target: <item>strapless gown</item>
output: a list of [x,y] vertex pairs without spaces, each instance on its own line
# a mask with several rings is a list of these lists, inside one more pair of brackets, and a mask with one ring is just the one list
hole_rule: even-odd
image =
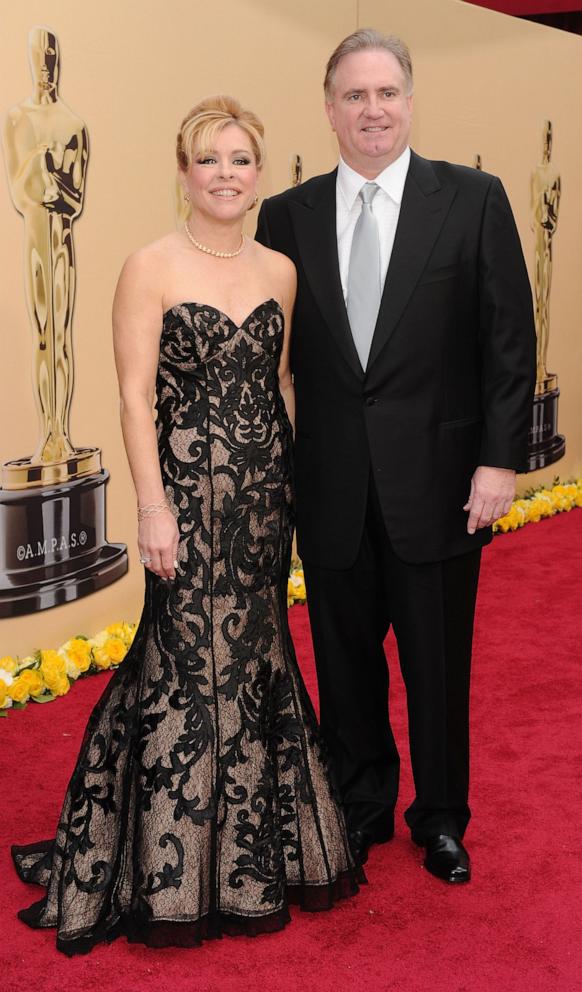
[[277,930],[288,922],[291,901],[309,910],[329,909],[337,898],[355,893],[363,876],[353,868],[343,817],[332,787],[315,715],[299,672],[287,623],[287,583],[293,527],[292,433],[277,382],[285,319],[278,303],[271,299],[257,306],[240,325],[213,307],[190,302],[175,306],[164,315],[157,381],[157,434],[163,483],[180,530],[177,578],[169,583],[147,571],[144,609],[134,643],[91,714],[64,801],[55,839],[12,848],[20,878],[47,887],[46,896],[18,914],[32,928],[56,927],[57,947],[68,955],[89,951],[97,942],[122,936],[154,946],[199,944],[203,938]]

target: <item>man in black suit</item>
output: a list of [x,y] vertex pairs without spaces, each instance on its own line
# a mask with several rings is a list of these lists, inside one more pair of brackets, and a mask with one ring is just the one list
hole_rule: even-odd
[[510,508],[515,491],[515,472],[523,469],[535,374],[535,338],[530,287],[512,212],[499,179],[475,170],[422,158],[408,148],[412,105],[412,73],[409,52],[401,40],[364,29],[343,40],[329,60],[325,83],[327,113],[338,139],[341,156],[338,169],[263,202],[257,239],[290,256],[298,269],[298,290],[291,347],[296,397],[296,478],[298,546],[304,565],[320,692],[322,729],[330,749],[355,857],[365,863],[370,845],[392,837],[400,761],[388,716],[388,675],[382,643],[392,623],[407,692],[410,748],[416,795],[405,816],[415,842],[424,847],[427,870],[451,883],[470,880],[470,861],[462,840],[469,818],[469,677],[474,613],[481,548],[491,540],[491,523]]

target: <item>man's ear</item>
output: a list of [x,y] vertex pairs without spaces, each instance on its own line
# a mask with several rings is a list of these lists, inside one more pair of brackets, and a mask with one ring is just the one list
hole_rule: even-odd
[[333,104],[326,101],[325,104],[325,110],[333,131],[335,131],[335,109]]

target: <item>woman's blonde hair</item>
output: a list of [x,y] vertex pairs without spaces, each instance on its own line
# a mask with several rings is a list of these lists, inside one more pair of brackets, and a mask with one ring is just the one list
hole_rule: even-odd
[[194,148],[203,153],[211,152],[217,135],[229,124],[235,124],[248,134],[257,167],[261,168],[265,158],[264,139],[264,128],[258,117],[250,111],[243,109],[240,103],[230,96],[221,95],[205,99],[192,108],[182,122],[177,136],[176,153],[178,168],[184,172],[192,165]]

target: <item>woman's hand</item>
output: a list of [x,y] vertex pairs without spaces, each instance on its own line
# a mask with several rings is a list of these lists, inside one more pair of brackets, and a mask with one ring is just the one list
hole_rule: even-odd
[[172,512],[168,509],[139,521],[138,528],[138,545],[140,553],[140,559],[151,559],[144,562],[146,568],[165,579],[174,579],[176,574],[178,545],[179,541],[179,529]]

